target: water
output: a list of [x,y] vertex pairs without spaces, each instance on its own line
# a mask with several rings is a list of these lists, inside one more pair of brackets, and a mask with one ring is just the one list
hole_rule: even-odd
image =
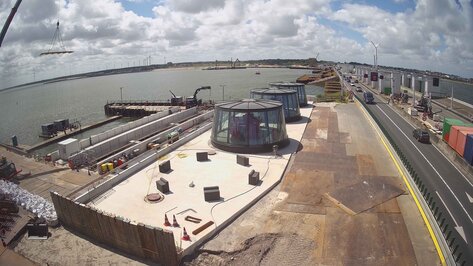
[[448,80],[440,80],[439,87],[440,85],[440,91],[445,95],[451,96],[451,91],[453,87],[453,94],[454,98],[455,98],[470,104],[473,104],[473,84],[463,83],[464,82],[459,82]]
[[[72,120],[77,119],[84,126],[105,119],[103,107],[109,100],[120,100],[120,87],[123,87],[123,99],[138,100],[142,99],[151,100],[166,100],[171,98],[170,90],[178,96],[191,96],[198,87],[210,85],[213,89],[199,92],[198,98],[206,100],[222,100],[223,94],[223,89],[221,85],[225,85],[224,91],[226,100],[233,99],[248,98],[250,89],[261,87],[267,87],[269,82],[282,81],[293,81],[302,74],[309,74],[310,70],[282,69],[259,69],[261,75],[255,75],[255,69],[205,71],[198,69],[165,69],[149,72],[135,73],[82,79],[24,87],[6,91],[0,91],[0,142],[11,143],[11,135],[17,135],[20,144],[32,145],[43,140],[38,137],[41,131],[41,125],[59,119],[68,118]],[[129,121],[120,120],[73,137],[81,139],[104,131],[119,124]],[[322,92],[322,88],[311,86],[306,86],[307,94],[315,95]],[[53,148],[47,148],[47,152]]]

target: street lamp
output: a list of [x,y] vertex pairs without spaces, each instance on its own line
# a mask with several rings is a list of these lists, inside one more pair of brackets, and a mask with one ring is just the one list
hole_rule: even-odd
[[123,102],[122,91],[123,87],[120,87],[120,96],[121,102]]

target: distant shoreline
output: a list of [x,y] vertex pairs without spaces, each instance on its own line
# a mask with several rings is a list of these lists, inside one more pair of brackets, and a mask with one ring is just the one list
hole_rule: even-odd
[[[190,66],[188,65],[192,63],[176,63],[178,64],[155,65],[123,68],[98,71],[90,72],[59,77],[47,79],[26,83],[21,84],[9,87],[0,89],[0,93],[6,91],[14,89],[33,85],[54,83],[59,82],[86,78],[95,77],[114,75],[124,74],[145,72],[149,72],[159,70],[189,69],[201,69],[209,66],[209,64],[198,64]],[[277,65],[262,65],[263,68],[288,68],[291,66]],[[246,68],[259,68],[259,66],[251,65]]]

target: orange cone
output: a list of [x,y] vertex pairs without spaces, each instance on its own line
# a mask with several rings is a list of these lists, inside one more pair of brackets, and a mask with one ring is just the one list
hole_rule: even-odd
[[190,237],[187,233],[185,227],[183,229],[183,235],[181,239],[185,241],[190,241]]
[[180,226],[177,221],[175,217],[175,215],[173,215],[173,222],[172,226],[175,227],[179,227]]
[[171,225],[166,214],[165,215],[165,219],[164,226],[171,226]]

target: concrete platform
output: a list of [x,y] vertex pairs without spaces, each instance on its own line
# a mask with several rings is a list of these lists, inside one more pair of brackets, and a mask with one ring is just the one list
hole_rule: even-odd
[[[124,217],[129,220],[143,223],[159,227],[164,227],[164,216],[166,213],[171,223],[174,214],[180,227],[165,227],[167,229],[173,231],[176,245],[184,250],[184,254],[191,252],[195,246],[208,237],[217,229],[225,226],[247,208],[251,206],[261,197],[279,183],[293,153],[297,151],[312,110],[312,104],[305,108],[301,108],[302,120],[286,125],[290,141],[288,146],[278,151],[280,156],[275,157],[272,153],[249,155],[250,166],[246,167],[236,163],[236,154],[223,151],[216,149],[210,145],[210,130],[157,161],[89,203],[90,205],[109,213]],[[158,193],[155,182],[161,178],[165,178],[169,183],[170,193],[164,194],[164,200],[157,203],[149,203],[144,200],[145,196],[151,193]],[[207,186],[219,186],[221,199],[215,202],[205,202],[203,188]],[[261,183],[256,186],[248,185],[248,173],[252,170],[260,172]],[[215,155],[209,155],[209,160],[204,162],[197,162],[195,152],[214,150]],[[172,170],[168,173],[159,173],[159,164],[170,159]],[[209,221],[214,221],[213,225],[196,235],[190,233]],[[181,241],[183,226],[190,235],[191,241]],[[195,223],[183,220],[189,215],[203,220],[199,223]],[[190,187],[190,182],[196,186]]]

